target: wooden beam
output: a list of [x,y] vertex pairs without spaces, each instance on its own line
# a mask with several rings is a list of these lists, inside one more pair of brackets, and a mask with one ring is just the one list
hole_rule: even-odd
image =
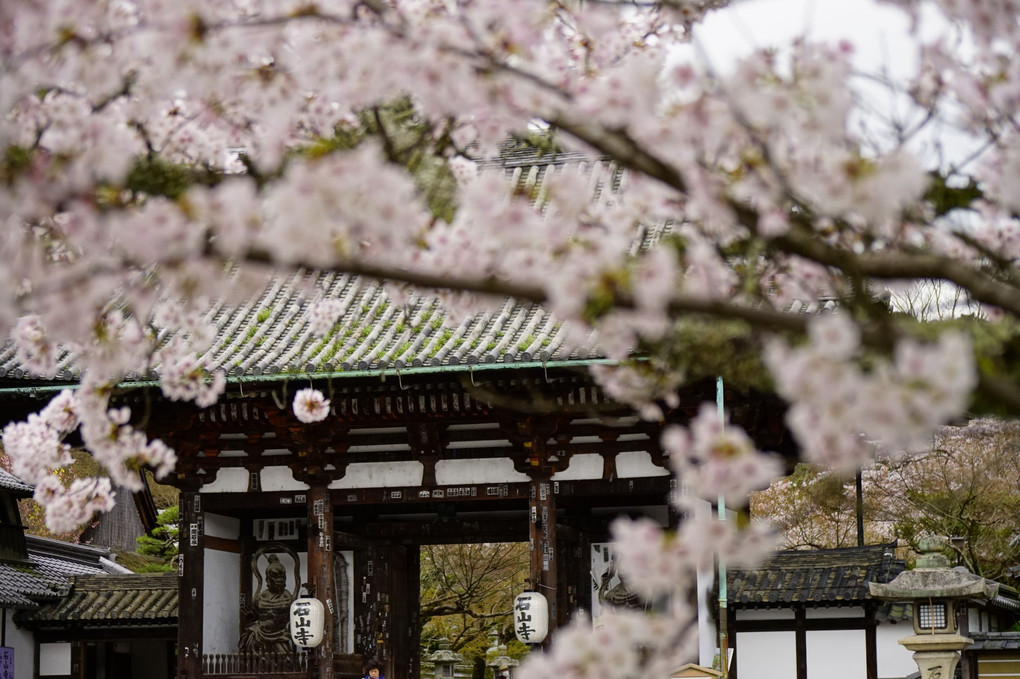
[[532,589],[544,595],[549,602],[549,631],[551,635],[557,627],[559,594],[557,573],[556,502],[548,472],[537,471],[530,482],[531,494],[529,509],[530,579]]
[[178,628],[178,672],[182,679],[198,679],[202,672],[203,614],[204,548],[203,539],[204,517],[201,494],[193,492],[181,492],[180,499],[181,534],[179,541],[179,619],[181,623]]
[[316,666],[311,675],[317,679],[331,679],[333,667],[334,627],[334,598],[335,590],[333,560],[333,509],[329,491],[325,485],[317,484],[308,490],[308,525],[307,581],[315,597],[321,601],[325,609],[323,640],[315,652],[317,660]]
[[806,613],[803,606],[797,606],[795,609],[795,631],[796,659],[797,679],[807,679],[807,654],[806,623]]

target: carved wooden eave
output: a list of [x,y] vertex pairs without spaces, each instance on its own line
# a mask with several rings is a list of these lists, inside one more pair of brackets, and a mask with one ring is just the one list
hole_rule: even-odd
[[[436,465],[445,460],[511,460],[514,471],[536,478],[546,478],[567,469],[576,455],[599,455],[604,461],[602,479],[560,483],[558,493],[566,507],[587,497],[639,496],[660,497],[669,491],[669,478],[619,480],[616,461],[622,453],[647,452],[654,466],[669,469],[658,439],[665,422],[646,422],[606,396],[582,371],[505,370],[493,372],[484,380],[470,374],[405,380],[351,379],[315,384],[331,399],[331,413],[324,422],[311,425],[299,423],[289,408],[295,390],[308,384],[282,381],[255,389],[231,389],[220,402],[207,409],[164,401],[155,393],[129,395],[125,400],[155,399],[145,431],[163,439],[179,453],[176,475],[170,482],[184,490],[201,490],[223,469],[245,469],[254,480],[267,467],[288,467],[298,482],[325,485],[342,480],[353,463],[418,462],[425,468],[420,486],[344,490],[341,494],[348,505],[387,503],[431,505],[485,500],[495,502],[525,499],[526,487],[495,490],[482,483],[472,491],[437,484]],[[778,402],[735,394],[730,397],[732,410],[766,449],[789,447]],[[684,423],[696,414],[701,403],[714,397],[714,384],[697,384],[683,390],[678,407],[666,410],[666,422]],[[263,499],[255,502],[236,497],[231,502],[251,509],[293,502],[289,492],[267,493],[253,481],[250,491],[262,491]]]
[[[373,381],[339,387],[329,391],[331,414],[324,422],[305,426],[290,413],[287,384],[275,390],[228,394],[220,403],[203,410],[169,402],[156,407],[146,429],[151,436],[159,436],[179,452],[177,481],[181,486],[214,476],[217,470],[227,467],[262,468],[286,463],[298,474],[333,481],[340,479],[349,463],[420,461],[426,466],[426,486],[439,459],[512,458],[516,469],[526,471],[556,456],[564,467],[570,456],[580,452],[610,454],[633,450],[658,451],[657,424],[641,422],[582,377],[572,373],[559,376],[509,376],[465,387],[459,381],[398,383]],[[476,386],[499,391],[503,404],[480,400]],[[523,413],[512,406],[531,407],[532,412]]]

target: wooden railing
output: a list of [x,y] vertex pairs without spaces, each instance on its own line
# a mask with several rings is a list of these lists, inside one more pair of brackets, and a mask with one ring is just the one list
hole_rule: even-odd
[[202,675],[279,674],[304,673],[308,670],[309,654],[305,652],[298,653],[247,653],[225,654],[204,654],[202,662]]
[[[311,655],[307,651],[298,653],[256,653],[210,654],[203,655],[202,670],[203,676],[217,676],[225,679],[245,675],[276,675],[282,679],[287,675],[307,676]],[[363,656],[359,654],[342,655],[334,653],[334,676],[340,679],[358,679],[364,675]]]

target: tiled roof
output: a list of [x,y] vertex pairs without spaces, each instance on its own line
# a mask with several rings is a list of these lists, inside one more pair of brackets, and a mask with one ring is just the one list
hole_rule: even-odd
[[[235,306],[222,304],[213,308],[207,317],[217,327],[217,343],[207,352],[208,364],[215,369],[224,369],[230,377],[298,373],[357,373],[485,364],[524,364],[595,359],[602,356],[594,337],[568,347],[565,333],[558,322],[539,305],[508,300],[493,311],[453,322],[433,293],[423,292],[398,303],[387,291],[386,286],[358,276],[338,274],[313,275],[305,272],[286,279],[274,280],[257,300]],[[510,152],[493,161],[480,164],[484,171],[501,170],[526,194],[540,200],[547,178],[568,171],[586,175],[594,201],[602,199],[619,186],[622,171],[616,164],[576,153],[537,155],[534,151]],[[307,316],[308,298],[316,292],[341,301],[344,311],[331,333],[323,339],[312,335]],[[16,358],[13,343],[0,348],[0,381],[38,380],[37,376],[27,374]],[[80,368],[73,353],[65,352],[59,357],[56,381],[77,381]],[[637,250],[671,227],[667,225],[645,230],[633,245]],[[133,380],[154,378],[152,374],[129,376]]]
[[67,543],[61,541],[29,535],[25,535],[28,552],[28,561],[0,561],[0,606],[14,608],[33,608],[44,602],[54,600],[64,595],[68,591],[71,576],[102,574],[108,573],[103,562],[109,559],[109,552],[98,548]]
[[37,607],[39,601],[55,599],[62,595],[67,587],[67,581],[62,578],[48,575],[41,572],[31,564],[18,564],[7,562],[0,562],[0,607],[11,608]]
[[35,610],[18,612],[18,622],[31,627],[92,627],[157,626],[176,625],[178,614],[178,576],[174,573],[144,575],[80,575],[72,578],[70,590],[65,597],[47,603]]
[[826,550],[795,550],[779,552],[756,569],[732,570],[728,572],[728,599],[733,607],[764,607],[787,606],[797,603],[809,603],[817,605],[852,605],[871,599],[868,589],[868,582],[886,583],[905,568],[904,563],[893,558],[893,545],[874,545],[862,547]]
[[[253,301],[233,306],[223,303],[213,308],[207,317],[216,328],[216,342],[206,355],[208,366],[226,371],[229,377],[323,373],[335,376],[436,368],[541,364],[598,360],[604,357],[595,334],[567,343],[567,331],[540,305],[507,300],[496,310],[456,321],[429,291],[414,294],[406,301],[393,299],[385,286],[362,277],[342,274],[316,275],[306,272],[270,282],[264,293]],[[495,160],[480,163],[483,171],[503,171],[522,192],[541,201],[549,177],[574,171],[586,177],[593,200],[607,200],[621,186],[622,170],[615,163],[578,153],[536,154],[534,150],[508,151]],[[325,338],[313,336],[307,316],[308,300],[316,291],[343,304],[341,318]],[[10,387],[39,380],[26,372],[17,360],[13,343],[0,348],[0,380]],[[666,223],[646,226],[631,243],[632,253],[644,249],[674,228],[674,224]],[[75,355],[65,351],[58,360],[57,382],[74,382],[80,377]],[[154,373],[129,376],[132,381],[156,378]],[[819,307],[795,305],[790,311],[816,311]]]
[[31,497],[34,492],[34,488],[20,480],[19,478],[0,468],[0,490],[11,491],[16,497]]
[[[257,300],[237,306],[218,305],[208,315],[217,329],[217,341],[207,354],[211,368],[225,370],[230,377],[303,373],[368,373],[441,366],[544,363],[601,358],[601,353],[592,340],[577,347],[565,345],[566,333],[549,313],[537,305],[505,301],[497,310],[445,325],[446,312],[432,296],[419,295],[400,305],[382,287],[355,276],[326,274],[311,280],[329,297],[341,300],[345,310],[331,332],[324,338],[313,336],[307,316],[308,300],[296,292],[310,281],[306,273],[273,282]],[[39,379],[25,372],[17,360],[14,344],[0,348],[0,378],[8,382]],[[75,355],[64,351],[59,360],[56,381],[75,381],[80,377]],[[130,376],[135,380],[155,378],[154,374]]]
[[967,649],[968,651],[981,650],[1020,650],[1020,632],[1016,631],[1007,631],[1005,632],[968,632],[966,636],[974,640],[974,644]]

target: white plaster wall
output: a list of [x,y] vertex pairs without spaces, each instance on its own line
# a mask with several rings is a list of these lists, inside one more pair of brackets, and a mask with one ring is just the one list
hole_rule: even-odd
[[242,468],[222,468],[217,471],[215,480],[202,486],[199,491],[202,493],[231,492],[243,492],[247,491],[248,487],[249,474],[247,470]]
[[344,477],[331,483],[328,487],[333,489],[344,488],[366,488],[420,486],[423,478],[424,468],[420,462],[401,462],[357,463],[349,465]]
[[917,672],[918,668],[912,657],[912,653],[899,644],[897,640],[913,634],[913,629],[910,620],[897,623],[886,622],[878,625],[876,633],[877,667],[878,678],[898,678]]
[[[736,657],[737,673],[740,679],[796,679],[796,641],[794,631],[787,632],[749,632],[741,633],[736,636]],[[824,675],[818,675],[819,679],[823,679]]]
[[513,466],[513,462],[508,458],[488,459],[444,460],[438,461],[435,468],[437,485],[473,485],[502,483],[525,482],[529,480],[527,475],[516,471]]
[[[240,575],[240,558],[238,554],[218,550],[206,549],[204,553],[204,609],[202,654],[237,652],[239,607]],[[190,596],[186,591],[182,596]]]
[[807,676],[829,679],[865,679],[867,675],[866,650],[866,634],[864,630],[836,630],[816,631],[808,630],[806,634],[807,666]]
[[581,454],[570,457],[568,468],[556,473],[552,476],[552,480],[557,481],[601,479],[603,474],[604,460],[602,456],[597,454]]
[[234,540],[239,539],[240,529],[240,520],[236,518],[219,515],[210,513],[206,513],[204,517],[204,534],[215,537]]
[[619,453],[616,459],[616,467],[619,478],[638,478],[670,475],[668,470],[653,463],[649,453],[638,451]]
[[[295,491],[306,490],[310,487],[305,483],[294,479],[292,470],[288,467],[283,465],[266,467],[261,470],[259,480],[260,488],[264,491]],[[222,468],[217,471],[216,479],[202,486],[200,490],[201,493],[236,492],[248,492],[250,473],[244,468]]]
[[[354,628],[355,624],[354,613],[355,598],[356,592],[354,588],[354,550],[344,550],[340,552],[344,557],[347,563],[347,582],[349,595],[347,619],[348,623],[347,628],[348,630],[345,649],[349,652],[354,648]],[[339,582],[334,585],[339,591]]]
[[292,471],[289,467],[283,466],[275,466],[262,469],[260,481],[260,486],[263,491],[289,491],[306,490],[310,488],[309,484],[295,480]]
[[71,672],[71,642],[58,642],[54,643],[40,643],[39,662],[39,676],[69,676]]
[[15,679],[31,679],[35,676],[34,659],[34,637],[28,630],[18,629],[13,621],[13,609],[3,609],[6,620],[6,632],[5,645],[14,649],[15,663]]

